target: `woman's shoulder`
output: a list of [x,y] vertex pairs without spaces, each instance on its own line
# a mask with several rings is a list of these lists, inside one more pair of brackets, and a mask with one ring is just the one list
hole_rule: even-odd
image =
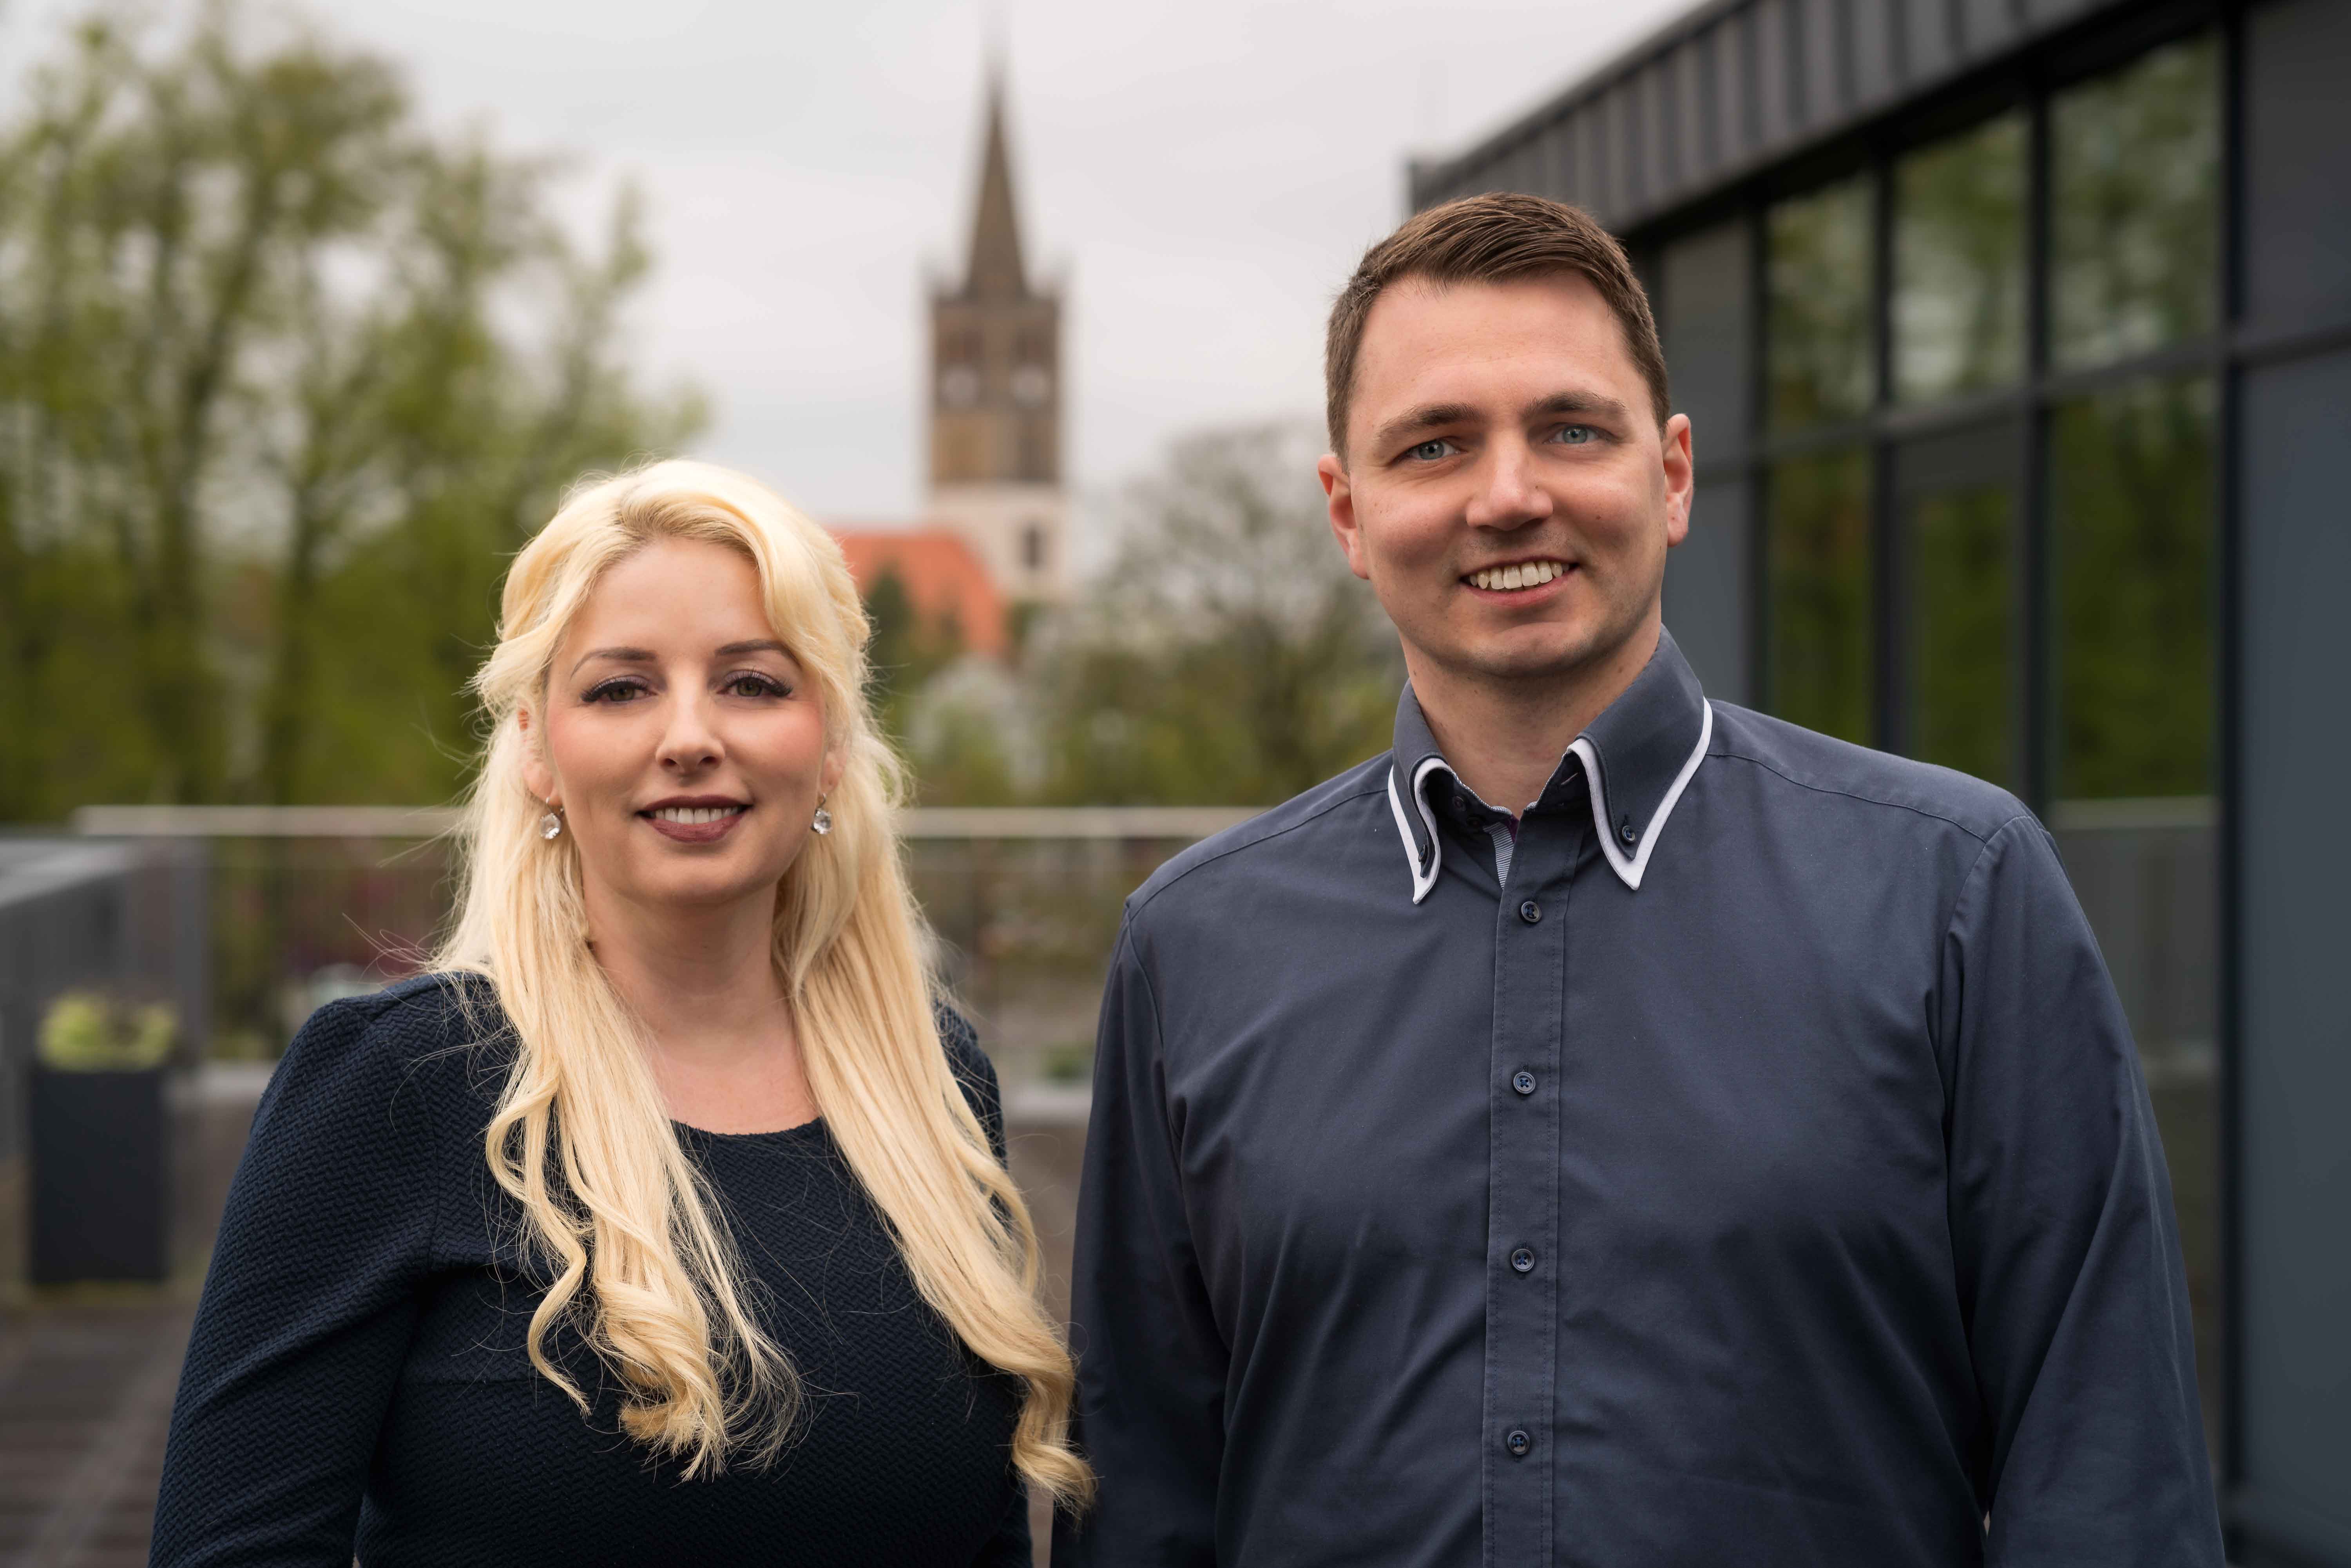
[[992,1062],[979,1044],[977,1030],[968,1019],[945,999],[934,1002],[934,1010],[941,1042],[955,1077],[973,1112],[987,1130],[992,1143],[1001,1144],[1003,1117],[999,1082]]
[[289,1097],[308,1103],[350,1101],[438,1115],[455,1109],[469,1121],[494,1103],[511,1059],[509,1029],[490,981],[479,975],[435,972],[411,977],[369,995],[336,999],[315,1010],[296,1035],[273,1076],[260,1113]]

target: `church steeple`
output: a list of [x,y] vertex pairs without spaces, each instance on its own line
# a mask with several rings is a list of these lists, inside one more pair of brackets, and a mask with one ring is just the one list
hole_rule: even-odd
[[1049,600],[1061,597],[1068,585],[1061,535],[1067,509],[1061,485],[1060,298],[1050,284],[1032,283],[1025,265],[1012,173],[1004,71],[997,65],[987,72],[978,177],[965,276],[935,286],[931,300],[930,476],[933,514],[972,543],[1008,600]]
[[987,86],[984,146],[964,290],[967,299],[1010,300],[1027,298],[1027,285],[1010,168],[1005,118],[1003,80],[1000,68],[991,68]]

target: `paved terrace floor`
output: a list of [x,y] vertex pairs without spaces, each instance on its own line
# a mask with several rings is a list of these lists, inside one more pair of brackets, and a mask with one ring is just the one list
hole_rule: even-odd
[[[16,1286],[0,1296],[0,1568],[140,1568],[146,1561],[171,1404],[218,1213],[266,1073],[214,1070],[191,1084],[181,1103],[178,1185],[182,1270],[162,1287],[85,1286],[36,1291]],[[1063,1311],[1079,1154],[1082,1145],[1082,1091],[1014,1091],[1009,1099],[1012,1162],[1048,1245],[1051,1293]],[[22,1256],[17,1237],[0,1237],[0,1257]],[[1038,1564],[1047,1561],[1040,1512]]]

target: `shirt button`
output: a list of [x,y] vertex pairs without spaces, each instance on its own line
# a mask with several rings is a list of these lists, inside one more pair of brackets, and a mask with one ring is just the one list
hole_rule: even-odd
[[1466,813],[1468,807],[1468,802],[1466,797],[1457,793],[1451,799],[1450,803],[1453,810],[1458,813]]
[[1533,1074],[1522,1070],[1512,1075],[1511,1085],[1515,1092],[1522,1096],[1532,1094],[1537,1086],[1537,1082]]
[[1510,1253],[1510,1261],[1514,1270],[1523,1275],[1532,1271],[1536,1264],[1535,1254],[1529,1249],[1521,1247]]
[[1619,834],[1620,841],[1628,847],[1637,842],[1638,835],[1628,816],[1620,821]]
[[1512,1429],[1504,1438],[1504,1445],[1508,1452],[1514,1458],[1524,1458],[1531,1450],[1532,1441],[1531,1435],[1523,1429]]
[[1542,915],[1539,904],[1532,900],[1528,900],[1520,904],[1518,913],[1522,921],[1530,925],[1537,924]]

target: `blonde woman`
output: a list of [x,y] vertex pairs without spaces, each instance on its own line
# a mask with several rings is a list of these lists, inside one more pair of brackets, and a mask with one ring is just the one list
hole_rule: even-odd
[[1027,1564],[1026,1490],[1079,1502],[1092,1479],[1064,1438],[1072,1367],[1037,1296],[1038,1246],[1005,1168],[996,1080],[963,1021],[937,1006],[892,824],[897,774],[863,702],[865,618],[836,545],[761,486],[718,467],[673,461],[577,492],[511,567],[496,648],[475,680],[493,728],[465,821],[463,896],[436,973],[320,1010],[298,1035],[262,1103],[228,1205],[175,1407],[153,1542],[156,1564],[773,1563]]

